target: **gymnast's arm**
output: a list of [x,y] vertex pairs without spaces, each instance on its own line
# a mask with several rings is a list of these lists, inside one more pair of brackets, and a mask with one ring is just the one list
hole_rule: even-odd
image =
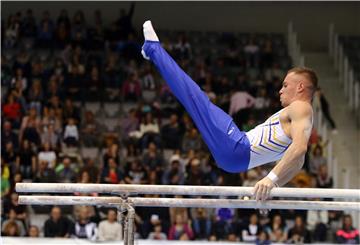
[[307,150],[307,145],[312,129],[312,109],[310,104],[300,101],[295,101],[289,107],[289,115],[291,122],[290,131],[292,142],[280,161],[278,163],[271,171],[278,179],[276,180],[272,180],[267,176],[255,184],[254,194],[257,200],[265,200],[269,195],[271,190],[276,184],[280,186],[284,185],[296,175],[302,167],[304,162],[304,157]]

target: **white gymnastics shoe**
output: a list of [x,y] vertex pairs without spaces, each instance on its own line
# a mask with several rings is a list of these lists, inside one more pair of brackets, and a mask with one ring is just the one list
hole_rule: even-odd
[[155,41],[159,42],[159,40],[153,28],[152,24],[150,20],[146,21],[143,25],[143,30],[144,36],[146,41]]

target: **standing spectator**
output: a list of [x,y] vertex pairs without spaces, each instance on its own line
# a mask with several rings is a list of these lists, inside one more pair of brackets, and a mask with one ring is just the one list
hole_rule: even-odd
[[193,232],[191,228],[188,223],[184,220],[183,216],[179,215],[176,215],[176,219],[174,224],[171,226],[169,231],[168,238],[170,240],[181,240],[183,241],[192,240],[194,236]]
[[54,124],[50,124],[46,127],[43,127],[43,130],[40,137],[41,137],[41,143],[42,145],[49,144],[52,149],[57,149],[59,145],[59,135],[55,130]]
[[249,220],[249,224],[247,226],[246,225],[242,231],[242,237],[243,241],[248,242],[255,242],[258,236],[262,230],[262,228],[258,221],[258,217],[255,213],[251,215]]
[[[313,233],[313,237],[314,241],[326,242],[327,230],[327,226],[329,219],[327,210],[321,210],[323,211],[317,210],[308,210],[307,213],[307,228]],[[315,199],[315,201],[320,201],[320,199]]]
[[288,235],[288,239],[289,237],[288,243],[310,243],[311,241],[311,235],[309,231],[309,230],[306,229],[303,219],[301,216],[296,216],[295,220],[295,224],[294,227],[289,230]]
[[329,103],[328,102],[323,92],[320,87],[319,87],[316,92],[316,96],[320,103],[320,106],[322,111],[325,118],[328,122],[333,130],[333,133],[337,133],[337,130],[336,125],[330,113]]
[[102,241],[117,241],[122,239],[122,235],[123,233],[121,224],[117,222],[117,214],[115,210],[111,209],[109,209],[107,215],[107,220],[101,221],[98,228],[99,230],[99,240]]
[[131,136],[135,132],[138,130],[139,126],[139,120],[136,114],[136,110],[132,108],[133,109],[130,109],[127,116],[121,120],[121,124],[120,122],[121,128],[121,134],[124,139],[124,141],[128,141]]
[[217,208],[215,211],[214,231],[215,234],[218,239],[225,239],[226,236],[233,231],[233,220],[235,213],[235,209],[225,208]]
[[45,221],[44,228],[44,236],[47,237],[56,237],[69,238],[73,228],[73,223],[67,218],[63,216],[62,215],[60,207],[54,206],[51,210],[50,216],[48,220]]
[[349,215],[344,215],[343,218],[343,224],[341,229],[339,229],[336,233],[336,241],[341,244],[358,244],[360,243],[359,230],[353,227],[352,221],[352,217]]
[[244,48],[244,52],[245,54],[247,67],[256,67],[256,69],[259,65],[260,59],[260,51],[259,46],[255,43],[253,38],[250,38],[249,42],[248,43]]
[[131,3],[130,9],[129,10],[127,14],[125,9],[121,9],[120,12],[120,16],[118,20],[116,21],[116,25],[121,39],[123,40],[127,40],[129,34],[135,34],[135,31],[132,24],[132,19],[134,12],[135,7],[135,3]]
[[98,230],[97,229],[96,223],[90,221],[90,215],[89,210],[87,206],[81,206],[79,212],[79,216],[75,224],[74,235],[78,238],[83,238],[88,239],[92,241],[95,241],[97,237]]

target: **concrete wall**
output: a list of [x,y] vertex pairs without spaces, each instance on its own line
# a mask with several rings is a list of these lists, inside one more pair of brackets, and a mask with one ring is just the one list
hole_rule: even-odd
[[[136,27],[140,28],[144,20],[152,19],[155,27],[164,29],[209,30],[271,32],[285,32],[289,20],[293,21],[304,50],[324,50],[327,46],[327,32],[329,23],[335,23],[336,29],[339,33],[360,35],[360,2],[224,2],[137,2],[133,22]],[[86,12],[87,21],[91,23],[94,10],[98,9],[102,10],[104,20],[107,24],[118,17],[121,8],[129,8],[130,2],[14,2],[1,2],[3,18],[19,10],[23,11],[31,7],[38,16],[42,11],[49,10],[53,16],[57,16],[60,10],[64,8],[68,10],[71,15],[79,8]]]

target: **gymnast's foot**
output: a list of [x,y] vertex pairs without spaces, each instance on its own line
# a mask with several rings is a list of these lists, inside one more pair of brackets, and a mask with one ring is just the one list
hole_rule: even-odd
[[[147,20],[143,25],[143,31],[145,39],[145,41],[152,41],[159,42],[159,40],[153,28],[151,21]],[[141,52],[143,56],[143,57],[148,60],[150,59],[146,54],[143,48]]]

